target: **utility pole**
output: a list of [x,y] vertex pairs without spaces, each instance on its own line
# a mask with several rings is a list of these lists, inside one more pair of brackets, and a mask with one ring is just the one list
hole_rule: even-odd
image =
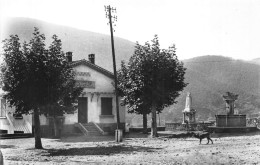
[[117,16],[113,15],[113,17],[111,13],[116,13],[116,8],[110,7],[110,4],[109,6],[105,6],[106,18],[110,19],[109,20],[110,29],[111,37],[112,54],[113,62],[114,77],[115,83],[115,87],[116,101],[116,105],[117,121],[117,130],[118,130],[120,126],[119,127],[120,123],[119,108],[118,96],[117,85],[118,84],[117,79],[116,61],[115,56],[114,39],[113,34],[114,31],[113,26],[113,22],[114,24],[117,20]]

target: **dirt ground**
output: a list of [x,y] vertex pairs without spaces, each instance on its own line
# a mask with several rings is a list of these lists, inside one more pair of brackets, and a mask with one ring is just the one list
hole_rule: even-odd
[[223,164],[260,164],[260,132],[255,133],[239,134],[213,134],[212,137],[214,144],[210,144],[206,145],[206,140],[201,141],[203,144],[199,145],[199,140],[194,138],[182,139],[155,138],[151,138],[146,135],[139,133],[130,134],[125,136],[123,142],[119,143],[114,142],[114,137],[112,136],[93,137],[77,136],[66,137],[59,139],[49,139],[43,138],[42,142],[44,149],[38,150],[34,148],[34,138],[20,139],[10,139],[0,140],[0,145],[4,158],[5,165],[14,164],[71,164],[69,165],[78,164],[151,164]]

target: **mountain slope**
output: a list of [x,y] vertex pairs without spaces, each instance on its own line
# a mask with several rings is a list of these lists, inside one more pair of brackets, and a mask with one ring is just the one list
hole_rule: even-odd
[[[65,52],[69,51],[73,51],[73,60],[88,59],[88,54],[94,53],[96,57],[96,64],[108,70],[112,71],[112,59],[111,40],[109,35],[107,35],[86,31],[64,26],[56,25],[41,21],[27,18],[11,18],[4,26],[3,35],[1,40],[6,38],[12,34],[18,34],[21,41],[28,41],[31,39],[34,27],[38,27],[42,33],[44,33],[46,37],[46,43],[47,47],[50,44],[52,35],[55,34],[62,40],[63,45],[63,49]],[[118,67],[121,61],[122,60],[126,60],[132,55],[134,51],[134,47],[135,43],[121,38],[115,37],[115,50],[117,63]]]
[[[189,83],[178,99],[178,103],[169,107],[165,109],[165,116],[173,116],[180,119],[182,116],[182,111],[185,105],[185,99],[187,92],[191,92],[193,100],[193,106],[197,111],[197,117],[202,120],[214,117],[215,114],[225,114],[225,104],[222,98],[222,95],[229,91],[240,95],[236,103],[236,107],[241,114],[248,114],[259,113],[260,107],[260,66],[243,61],[219,56],[203,56],[183,61],[184,65],[187,69],[185,76],[185,82]],[[166,120],[171,120],[170,117],[166,117]]]

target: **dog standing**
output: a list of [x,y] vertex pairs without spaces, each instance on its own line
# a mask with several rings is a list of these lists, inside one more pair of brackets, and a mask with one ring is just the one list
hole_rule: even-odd
[[194,137],[200,139],[200,145],[202,140],[202,139],[207,138],[208,142],[207,143],[208,145],[210,140],[213,145],[213,141],[210,137],[211,132],[210,134],[210,132],[206,132],[198,133],[192,132],[193,136]]

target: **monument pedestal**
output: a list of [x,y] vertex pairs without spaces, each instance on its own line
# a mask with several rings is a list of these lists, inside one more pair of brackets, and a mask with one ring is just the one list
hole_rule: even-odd
[[192,124],[196,123],[195,114],[196,114],[196,110],[192,108],[192,98],[190,93],[188,91],[187,97],[186,95],[186,100],[185,109],[182,111],[183,115],[183,120],[182,124]]
[[216,127],[246,127],[246,115],[217,115],[215,116],[216,118]]

